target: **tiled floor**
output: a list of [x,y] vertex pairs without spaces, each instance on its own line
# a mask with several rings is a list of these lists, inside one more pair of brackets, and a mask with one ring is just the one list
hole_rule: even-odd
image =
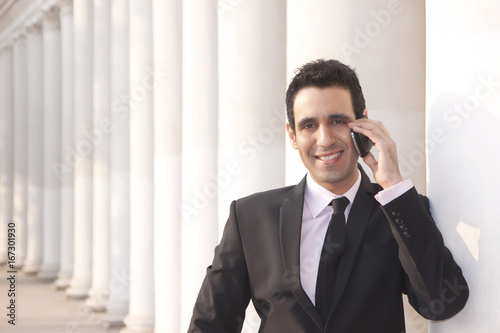
[[114,328],[106,329],[102,327],[100,320],[101,314],[87,311],[83,300],[67,299],[64,291],[55,291],[51,283],[38,282],[35,276],[27,276],[19,272],[15,273],[15,326],[8,323],[11,319],[8,315],[10,311],[7,307],[13,297],[9,297],[10,283],[8,279],[11,274],[7,273],[7,266],[0,266],[0,333],[91,333],[117,333],[122,328]]

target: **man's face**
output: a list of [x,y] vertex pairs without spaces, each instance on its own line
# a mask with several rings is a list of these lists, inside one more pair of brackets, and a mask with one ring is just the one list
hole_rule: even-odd
[[314,180],[327,189],[337,194],[342,194],[354,184],[357,178],[357,163],[359,156],[354,148],[347,123],[356,120],[350,93],[347,89],[336,87],[321,88],[313,87],[306,87],[298,92],[294,101],[294,107],[295,133],[287,123],[287,131],[293,148],[298,150],[300,157]]

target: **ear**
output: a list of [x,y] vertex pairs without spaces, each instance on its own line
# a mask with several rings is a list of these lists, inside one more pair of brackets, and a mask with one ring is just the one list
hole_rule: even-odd
[[287,121],[286,126],[286,128],[289,138],[291,146],[293,149],[297,149],[296,135],[294,131],[291,127],[289,123]]
[[363,117],[364,115],[367,119],[368,117],[368,112],[366,108],[363,112]]

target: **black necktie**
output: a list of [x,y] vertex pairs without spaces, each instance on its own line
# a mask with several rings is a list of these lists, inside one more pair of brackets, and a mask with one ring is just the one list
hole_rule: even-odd
[[345,209],[350,202],[345,196],[332,201],[330,205],[333,205],[334,211],[331,218],[326,234],[321,254],[318,272],[315,301],[315,305],[325,324],[327,319],[332,301],[336,271],[342,254],[344,249],[345,241],[345,217],[344,213]]

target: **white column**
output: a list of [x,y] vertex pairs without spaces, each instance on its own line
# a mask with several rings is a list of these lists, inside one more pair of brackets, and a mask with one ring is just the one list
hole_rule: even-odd
[[218,99],[217,14],[211,1],[188,0],[183,2],[183,79],[182,86],[183,90],[182,175],[182,275],[183,279],[182,290],[182,309],[183,327],[182,331],[186,331],[196,298],[207,267],[212,261],[214,248],[218,240],[218,186],[213,177],[217,177],[218,135]]
[[282,0],[267,1],[257,0],[246,3],[242,2],[232,7],[227,3],[225,7],[219,7],[219,65],[220,108],[219,119],[219,173],[217,183],[221,193],[220,212],[220,222],[225,223],[230,202],[235,199],[255,192],[283,186],[285,182],[284,172],[285,164],[285,124],[284,91],[286,84],[286,1]]
[[154,241],[155,247],[155,332],[181,332],[181,212],[179,208],[181,204],[181,179],[182,171],[181,166],[182,134],[181,130],[182,118],[182,54],[182,1],[153,0],[154,42],[154,67],[157,74],[157,87],[154,94],[155,144],[155,237]]
[[109,299],[105,306],[107,311],[102,317],[103,326],[123,325],[123,320],[128,312],[130,279],[130,168],[129,135],[130,107],[127,97],[129,93],[129,37],[128,2],[122,1],[113,1],[111,11],[112,18],[111,43],[111,116],[113,127],[111,135],[111,180],[110,189],[111,193],[110,204],[110,266],[109,289]]
[[74,115],[75,119],[74,138],[74,152],[76,161],[74,172],[74,210],[75,214],[74,229],[74,274],[66,293],[69,297],[78,298],[87,297],[91,285],[92,275],[92,218],[93,208],[92,204],[93,192],[93,152],[94,146],[97,142],[93,132],[93,8],[93,0],[74,0],[73,4],[74,12],[74,79],[75,83],[74,102]]
[[[500,185],[498,174],[500,162],[497,146],[500,136],[498,130],[500,123],[500,32],[498,24],[499,11],[498,2],[485,1],[480,4],[466,1],[439,1],[426,2],[427,20],[427,103],[426,107],[427,123],[428,194],[431,201],[432,212],[448,246],[462,269],[470,290],[468,302],[462,312],[447,321],[430,323],[429,332],[436,333],[494,332],[498,330],[500,311],[500,268],[498,264],[500,249],[498,238],[500,231],[498,212],[498,189]],[[436,302],[436,311],[441,303],[453,301],[454,294],[450,293]],[[463,292],[459,287],[452,291],[456,294]]]
[[[424,195],[426,190],[425,177],[424,130],[425,88],[425,7],[423,2],[413,1],[394,1],[380,0],[367,2],[359,0],[351,1],[331,1],[314,0],[310,1],[287,1],[287,82],[289,82],[296,68],[308,62],[319,58],[336,59],[356,69],[365,96],[369,117],[382,121],[397,144],[400,169],[404,178],[411,179],[419,191]],[[287,154],[287,184],[297,183],[306,172],[296,151],[288,147]],[[406,316],[407,329],[416,332],[425,332],[426,322],[411,308],[407,307]],[[361,162],[368,174],[372,175],[371,170]]]
[[154,86],[153,59],[152,0],[131,0],[129,9],[130,17],[130,119],[130,203],[131,232],[130,247],[130,272],[131,270],[129,311],[124,321],[129,330],[152,330],[154,323],[154,269],[153,254],[154,188],[153,164],[154,160],[154,133],[153,100]]
[[14,93],[14,178],[13,191],[13,219],[16,224],[16,267],[22,267],[26,258],[27,242],[27,179],[27,136],[28,138],[27,125],[28,120],[27,115],[27,60],[26,39],[22,36],[17,36],[13,49]]
[[0,256],[0,264],[6,263],[8,253],[8,240],[7,225],[12,222],[13,206],[13,164],[14,151],[13,142],[13,127],[14,123],[13,118],[14,114],[13,105],[14,94],[13,87],[13,54],[12,47],[8,46],[0,50],[0,146],[0,229]]
[[[284,91],[286,84],[286,0],[256,0],[247,2],[222,2],[219,8],[219,104],[219,164],[217,182],[220,193],[219,214],[220,232],[227,219],[229,206],[232,200],[253,193],[283,186],[285,182],[285,126]],[[254,323],[258,317],[253,308],[250,307],[244,329],[256,330],[248,324]]]
[[75,84],[74,80],[73,23],[73,8],[71,0],[62,3],[60,10],[61,40],[61,61],[62,73],[61,98],[62,102],[61,123],[61,172],[61,214],[61,244],[60,269],[58,274],[58,278],[55,282],[56,288],[61,289],[67,288],[73,273],[74,253],[74,169],[76,160],[73,154],[74,148],[74,88]]
[[96,141],[94,145],[93,186],[93,251],[92,286],[86,304],[93,311],[105,311],[104,304],[108,298],[109,272],[109,266],[110,260],[109,256],[110,218],[110,135],[112,128],[110,107],[111,67],[111,45],[111,5],[109,0],[94,0],[94,103],[93,136]]
[[27,256],[23,271],[30,274],[36,273],[38,270],[42,261],[43,241],[43,230],[42,226],[43,210],[43,101],[43,60],[42,37],[40,30],[34,26],[30,26],[31,33],[27,41],[27,73],[28,77],[27,92],[27,116],[28,122],[27,126],[28,134],[28,168],[27,166],[28,178],[27,237]]
[[43,35],[43,57],[44,63],[43,68],[44,118],[43,122],[44,144],[44,188],[43,235],[43,259],[37,278],[44,280],[54,280],[57,276],[60,264],[60,189],[61,172],[56,166],[60,164],[61,156],[60,146],[61,142],[61,38],[59,17],[54,17],[44,20],[42,29]]

